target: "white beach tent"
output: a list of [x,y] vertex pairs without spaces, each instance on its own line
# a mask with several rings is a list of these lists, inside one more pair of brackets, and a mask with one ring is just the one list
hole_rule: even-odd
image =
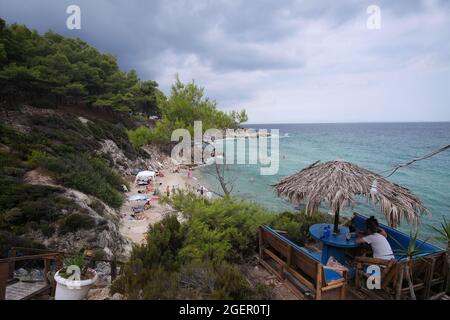
[[143,194],[134,194],[136,195],[132,195],[128,197],[128,200],[131,201],[148,201],[149,199],[147,195]]
[[147,180],[154,179],[156,172],[152,171],[142,171],[138,173],[136,177],[135,182],[136,183],[141,180]]

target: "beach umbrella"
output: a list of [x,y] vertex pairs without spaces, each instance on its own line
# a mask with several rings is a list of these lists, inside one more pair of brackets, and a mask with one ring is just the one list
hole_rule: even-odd
[[145,201],[149,200],[148,196],[144,194],[135,194],[128,197],[129,202],[130,201]]
[[380,208],[390,226],[397,227],[403,217],[408,223],[417,224],[419,217],[427,211],[419,198],[408,189],[392,182],[377,174],[346,161],[331,161],[319,165],[319,161],[297,173],[281,180],[274,186],[279,196],[287,199],[292,203],[297,205],[304,202],[306,213],[310,214],[318,210],[321,204],[326,204],[335,215],[334,226],[334,232],[338,233],[339,212],[346,207],[355,206],[357,197],[363,197]]

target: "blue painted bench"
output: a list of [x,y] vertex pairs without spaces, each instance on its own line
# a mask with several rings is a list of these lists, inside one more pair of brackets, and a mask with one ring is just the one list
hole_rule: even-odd
[[298,246],[279,232],[267,226],[261,226],[259,229],[259,255],[261,264],[289,287],[295,293],[303,299],[305,295],[296,284],[297,282],[308,290],[316,300],[329,299],[345,299],[347,280],[347,271],[329,267],[322,264],[320,254],[310,252],[306,248]]

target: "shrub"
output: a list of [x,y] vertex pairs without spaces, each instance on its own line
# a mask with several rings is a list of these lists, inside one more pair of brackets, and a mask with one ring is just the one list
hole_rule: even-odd
[[138,148],[154,140],[155,136],[153,130],[146,127],[140,127],[135,130],[130,130],[127,132],[129,140],[135,148]]
[[91,229],[95,227],[95,220],[91,217],[85,214],[75,213],[73,213],[62,219],[59,231],[60,234],[65,234],[71,232],[75,232],[81,229]]
[[28,159],[28,162],[35,167],[44,165],[48,158],[47,154],[45,152],[38,150],[32,150],[32,151]]
[[76,189],[82,192],[95,196],[104,201],[111,206],[115,208],[120,207],[123,201],[122,195],[119,191],[124,180],[116,174],[102,159],[84,154],[74,155],[76,154],[69,154],[65,157],[48,157],[45,162],[40,165],[52,172],[57,182],[67,187]]
[[309,229],[311,225],[319,223],[333,223],[333,217],[330,215],[318,212],[311,215],[309,215],[302,211],[303,212],[284,212],[278,215],[271,225],[273,228],[285,231],[288,233],[288,238],[296,243],[303,246],[305,242],[312,240],[312,239],[309,233]]
[[269,224],[276,216],[256,204],[240,200],[230,197],[221,198],[208,202],[192,193],[178,192],[169,201],[174,207],[183,212],[189,219],[189,224],[185,225],[187,237],[186,244],[181,252],[181,256],[188,260],[193,259],[201,259],[220,260],[224,259],[231,262],[240,262],[244,261],[256,252],[257,242],[257,228],[262,224]]
[[175,215],[169,215],[160,222],[149,227],[146,243],[133,248],[129,261],[124,265],[122,275],[113,283],[112,292],[119,292],[131,299],[264,299],[270,297],[270,288],[261,284],[253,289],[243,276],[231,262],[243,262],[256,253],[256,240],[257,228],[260,224],[270,222],[274,216],[257,205],[231,198],[218,199],[210,202],[187,192],[178,192],[170,201],[173,205],[182,210],[187,219],[181,224]]

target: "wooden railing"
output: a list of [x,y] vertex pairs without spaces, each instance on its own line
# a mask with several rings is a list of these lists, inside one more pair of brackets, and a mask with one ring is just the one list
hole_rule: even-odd
[[[355,259],[357,263],[355,283],[357,289],[360,290],[371,299],[411,299],[411,290],[413,290],[417,299],[426,299],[435,300],[446,294],[446,284],[448,276],[447,254],[443,251],[406,262],[393,260],[389,261],[365,257],[358,257]],[[366,267],[377,265],[381,271],[381,290],[368,290],[366,287],[366,281],[369,274],[365,272]],[[402,268],[408,263],[411,274],[411,282],[412,286],[410,286],[407,280],[399,277]]]
[[[54,252],[48,252],[44,253],[44,250],[25,248],[20,248],[16,247],[9,250],[8,258],[0,259],[0,300],[4,300],[8,284],[14,280],[14,275],[15,265],[17,262],[32,261],[36,261],[43,260],[44,264],[44,272],[43,270],[45,286],[39,291],[43,291],[47,290],[52,294],[54,287],[53,282],[51,282],[47,276],[50,270],[50,266],[52,262],[56,263],[57,267],[61,265],[60,253]],[[18,256],[16,255],[19,250],[23,251],[34,252],[40,252],[35,254]]]
[[[7,286],[14,281],[14,273],[17,262],[34,261],[43,261],[44,265],[44,279],[46,288],[52,296],[54,293],[55,285],[54,281],[49,280],[48,275],[51,270],[51,266],[52,262],[55,263],[55,270],[61,269],[63,257],[69,253],[58,251],[51,251],[43,249],[28,248],[22,247],[12,247],[8,253],[8,257],[0,260],[0,300],[4,300]],[[96,262],[107,262],[110,266],[110,270],[111,280],[114,280],[118,274],[117,270],[119,265],[123,264],[123,262],[119,261],[114,258],[109,260],[107,259],[96,258],[95,256],[85,255],[89,262],[90,267],[94,267]],[[24,255],[18,255],[19,251],[21,253],[31,253]]]

